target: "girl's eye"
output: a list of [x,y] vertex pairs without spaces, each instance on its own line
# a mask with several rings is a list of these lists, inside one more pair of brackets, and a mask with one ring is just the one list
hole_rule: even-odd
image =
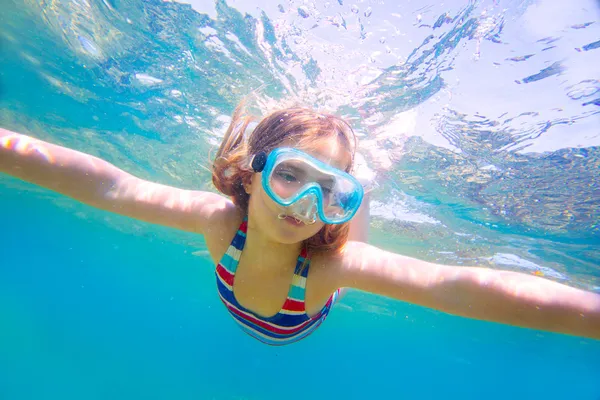
[[287,182],[294,182],[297,180],[295,176],[291,173],[284,171],[278,171],[277,175],[281,178]]

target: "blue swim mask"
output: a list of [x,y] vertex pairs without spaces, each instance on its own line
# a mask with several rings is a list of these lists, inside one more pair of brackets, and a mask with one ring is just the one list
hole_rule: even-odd
[[254,172],[262,172],[262,186],[266,193],[279,205],[284,207],[285,213],[279,215],[291,216],[307,224],[315,223],[318,216],[325,224],[340,224],[349,221],[359,209],[364,193],[362,186],[353,176],[341,170],[335,168],[303,152],[293,148],[276,148],[268,156],[263,152],[256,154],[251,161]]

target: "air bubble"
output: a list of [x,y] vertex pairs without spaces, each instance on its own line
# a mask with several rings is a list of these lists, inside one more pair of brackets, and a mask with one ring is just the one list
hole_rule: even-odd
[[356,5],[352,5],[351,8],[351,12],[355,14],[358,14],[359,10],[358,6]]
[[371,16],[372,12],[372,8],[370,7],[369,7],[365,10],[364,14],[365,18],[366,16],[367,18]]
[[386,42],[386,38],[385,37],[381,37],[379,41],[382,45],[383,44]]

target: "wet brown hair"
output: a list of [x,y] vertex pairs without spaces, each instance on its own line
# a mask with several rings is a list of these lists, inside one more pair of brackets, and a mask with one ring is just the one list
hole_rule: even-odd
[[[351,160],[344,171],[351,172],[356,145],[356,137],[350,125],[339,117],[304,108],[289,108],[273,112],[261,120],[250,134],[246,135],[247,127],[256,119],[246,113],[243,102],[235,110],[230,124],[215,157],[212,167],[212,179],[216,189],[231,199],[247,215],[250,196],[245,190],[244,185],[249,184],[254,173],[249,164],[250,158],[260,152],[268,154],[285,142],[291,142],[300,149],[310,150],[318,139],[336,137],[341,145],[347,150]],[[348,241],[349,223],[334,225],[326,225],[314,236],[305,240],[304,244],[309,252],[339,250]]]

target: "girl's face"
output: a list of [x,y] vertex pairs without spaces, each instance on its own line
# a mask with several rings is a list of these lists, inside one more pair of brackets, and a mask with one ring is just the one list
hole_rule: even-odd
[[[261,181],[262,173],[255,173],[252,178],[252,183],[245,188],[250,195],[249,208],[249,217],[268,237],[277,242],[288,244],[298,243],[311,237],[320,231],[324,224],[318,217],[314,224],[307,224],[298,221],[290,215],[284,219],[279,218],[280,214],[285,214],[285,208],[274,202],[264,190]],[[336,168],[343,170],[352,162],[348,151],[335,136],[320,139],[311,149],[296,148]],[[282,143],[279,147],[296,147],[291,143]]]

